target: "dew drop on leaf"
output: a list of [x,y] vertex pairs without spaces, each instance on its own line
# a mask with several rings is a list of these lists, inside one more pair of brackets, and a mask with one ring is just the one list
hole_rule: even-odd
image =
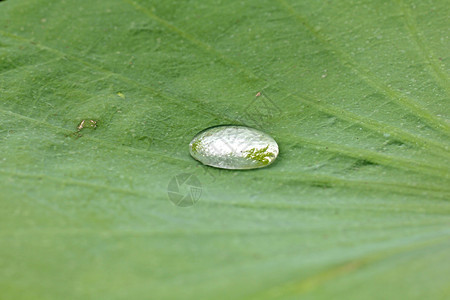
[[244,126],[226,125],[222,125],[206,129],[197,134],[190,143],[190,153],[193,158],[206,165],[226,169],[251,169],[264,167],[269,165],[277,158],[279,151],[278,145],[272,137],[265,133],[255,129]]

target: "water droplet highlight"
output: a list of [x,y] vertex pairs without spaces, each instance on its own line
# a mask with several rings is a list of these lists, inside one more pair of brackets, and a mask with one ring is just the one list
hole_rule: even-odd
[[222,125],[206,129],[197,134],[190,143],[190,153],[193,158],[206,165],[226,169],[251,169],[264,167],[270,165],[277,158],[279,151],[278,145],[274,139],[265,133],[255,129],[244,126],[226,125]]

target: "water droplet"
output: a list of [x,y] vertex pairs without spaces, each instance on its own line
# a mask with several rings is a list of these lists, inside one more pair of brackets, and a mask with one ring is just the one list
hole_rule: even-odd
[[279,151],[278,145],[274,139],[265,133],[255,129],[244,126],[223,125],[209,128],[202,131],[195,136],[190,144],[190,153],[192,157],[206,165],[226,169],[251,169],[264,167],[269,165],[277,158]]

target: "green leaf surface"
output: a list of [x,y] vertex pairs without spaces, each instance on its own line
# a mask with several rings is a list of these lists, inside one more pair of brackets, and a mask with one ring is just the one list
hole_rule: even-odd
[[[450,142],[449,5],[445,0],[405,1],[364,1],[226,0],[160,1],[129,0],[91,1],[8,0],[0,2],[0,299],[448,299],[450,293],[449,146]],[[222,124],[244,124],[266,132],[276,139],[281,149],[277,161],[267,168],[247,171],[226,171],[203,166],[189,156],[188,145],[194,135],[205,128]],[[201,182],[201,197],[193,207],[178,207],[169,202],[168,187],[175,175],[191,173]]]

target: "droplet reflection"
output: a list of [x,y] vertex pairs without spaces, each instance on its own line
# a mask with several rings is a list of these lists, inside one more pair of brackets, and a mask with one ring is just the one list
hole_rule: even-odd
[[202,131],[195,136],[190,144],[190,153],[192,157],[206,165],[226,169],[251,169],[264,167],[269,165],[277,158],[279,151],[278,145],[274,139],[265,133],[255,129],[244,126],[227,125],[223,126],[212,127]]

